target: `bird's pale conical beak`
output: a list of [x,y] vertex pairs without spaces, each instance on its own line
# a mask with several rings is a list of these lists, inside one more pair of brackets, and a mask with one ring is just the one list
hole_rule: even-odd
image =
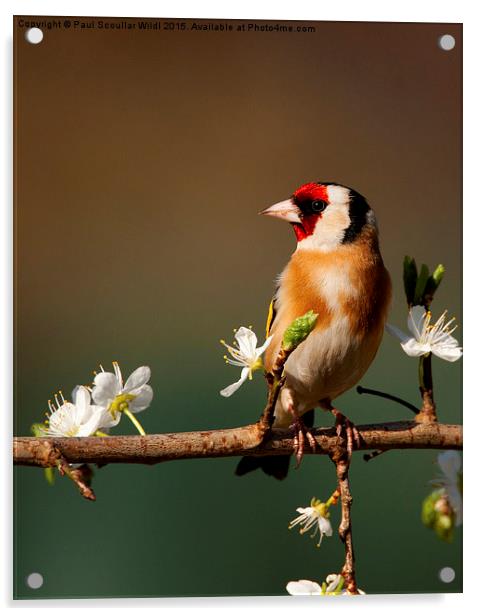
[[260,212],[260,214],[279,218],[286,221],[293,223],[301,223],[301,220],[299,216],[300,212],[297,206],[289,199],[284,201],[277,203],[271,206]]

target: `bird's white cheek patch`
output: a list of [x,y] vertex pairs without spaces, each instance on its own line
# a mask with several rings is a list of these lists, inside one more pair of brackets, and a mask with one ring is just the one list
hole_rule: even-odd
[[298,243],[298,249],[315,249],[327,252],[333,250],[342,243],[344,237],[345,231],[350,225],[350,219],[348,209],[345,204],[338,204],[330,204],[317,223],[312,234],[307,237]]

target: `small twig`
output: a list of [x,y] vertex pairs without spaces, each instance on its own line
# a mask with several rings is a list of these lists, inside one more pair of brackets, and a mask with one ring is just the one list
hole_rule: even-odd
[[340,491],[339,487],[337,487],[332,494],[329,499],[328,499],[326,504],[331,506],[332,505],[336,506],[338,502],[340,497]]
[[345,547],[345,561],[341,571],[341,574],[345,580],[346,589],[351,594],[358,594],[355,571],[355,559],[352,533],[351,508],[353,500],[350,489],[348,473],[350,462],[346,446],[337,450],[331,457],[334,464],[335,464],[341,503],[341,518],[338,532],[339,536]]
[[57,467],[61,476],[65,475],[72,480],[77,487],[81,495],[88,500],[96,501],[96,497],[94,492],[90,486],[90,482],[93,474],[92,471],[88,465],[84,464],[76,468],[70,466],[68,462],[61,456],[57,461]]
[[274,412],[280,391],[285,381],[284,376],[279,379],[274,378],[272,374],[266,372],[265,376],[268,384],[268,401],[258,423],[260,430],[260,444],[265,437],[266,437],[270,430],[274,421]]
[[274,421],[274,412],[279,394],[285,382],[285,376],[283,376],[284,366],[288,358],[294,349],[285,350],[282,346],[270,372],[266,372],[265,376],[268,386],[268,398],[267,403],[258,423],[260,427],[260,431],[263,439],[268,435]]
[[284,369],[284,365],[291,354],[296,348],[289,349],[291,350],[286,350],[282,347],[279,352],[277,357],[274,363],[271,371],[275,378],[276,379],[280,380]]
[[419,362],[419,387],[422,399],[422,407],[414,419],[419,422],[428,423],[437,422],[436,407],[433,394],[432,363],[432,353],[428,353],[420,357]]
[[378,390],[371,389],[361,386],[357,386],[356,390],[358,394],[368,394],[381,397],[395,402],[409,409],[416,414],[418,414],[419,410],[416,406],[405,400],[401,398],[388,393],[382,392]]
[[377,449],[379,450],[376,450],[367,454],[364,454],[363,457],[364,461],[368,462],[377,457],[383,453],[387,451],[388,450],[383,450]]

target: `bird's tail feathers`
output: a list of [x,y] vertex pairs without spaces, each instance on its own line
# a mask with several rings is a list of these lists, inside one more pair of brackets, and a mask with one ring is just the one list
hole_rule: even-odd
[[242,476],[259,468],[268,475],[280,480],[284,479],[288,473],[291,455],[282,455],[284,456],[262,457],[247,456],[242,457],[236,468],[235,475]]
[[[235,473],[238,476],[243,476],[260,468],[266,474],[280,480],[284,479],[288,473],[291,455],[282,455],[280,456],[270,456],[262,457],[248,456],[242,457],[236,468]],[[304,423],[306,427],[312,427],[314,424],[314,410],[312,409],[303,415]]]

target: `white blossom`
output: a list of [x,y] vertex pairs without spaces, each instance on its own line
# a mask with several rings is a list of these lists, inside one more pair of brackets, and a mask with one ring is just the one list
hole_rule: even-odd
[[257,336],[251,329],[241,326],[235,333],[235,339],[234,346],[229,345],[223,340],[220,341],[228,350],[232,358],[225,356],[226,363],[242,368],[241,372],[241,376],[239,380],[220,391],[220,394],[225,397],[231,396],[248,378],[252,380],[252,372],[263,367],[261,356],[264,352],[272,340],[272,336],[268,337],[260,347],[256,347],[257,343]]
[[73,402],[66,401],[61,393],[55,396],[55,403],[49,402],[49,406],[51,413],[48,419],[48,426],[46,430],[46,436],[65,437],[84,437],[91,436],[99,429],[103,414],[104,409],[103,407],[91,404],[91,396],[89,390],[83,386],[78,386],[73,390],[72,395]]
[[315,527],[314,531],[310,538],[314,538],[319,531],[320,538],[317,546],[320,546],[324,535],[331,536],[333,532],[331,524],[328,518],[327,505],[314,497],[311,501],[310,506],[305,508],[297,508],[297,512],[301,514],[289,523],[289,530],[299,524],[301,526],[300,530],[300,534],[303,534]]
[[446,322],[446,317],[447,311],[445,311],[433,325],[431,323],[432,315],[430,311],[425,311],[424,307],[420,306],[413,306],[410,310],[408,315],[407,324],[412,336],[406,334],[393,325],[387,324],[386,327],[387,331],[396,337],[401,341],[401,345],[406,354],[412,357],[422,356],[430,352],[444,360],[451,362],[457,361],[462,356],[462,349],[458,345],[458,341],[451,335],[456,328],[456,326],[451,327],[455,319],[453,318]]
[[95,375],[92,396],[95,403],[104,407],[101,427],[108,428],[115,426],[119,423],[123,411],[127,410],[133,413],[137,413],[147,408],[151,403],[153,396],[153,390],[147,383],[151,375],[150,367],[144,366],[139,367],[130,375],[124,385],[120,368],[118,362],[113,362],[114,373],[103,371]]

